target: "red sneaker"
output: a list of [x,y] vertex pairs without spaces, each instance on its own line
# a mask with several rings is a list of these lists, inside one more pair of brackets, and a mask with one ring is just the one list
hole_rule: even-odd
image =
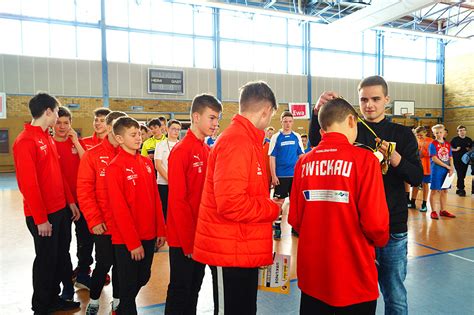
[[442,210],[441,212],[440,210],[440,216],[449,217],[449,218],[453,218],[457,217],[455,215],[451,213],[446,210]]
[[105,282],[104,285],[106,286],[110,284],[111,280],[110,276],[108,273],[105,278]]
[[432,211],[430,215],[431,219],[435,219],[437,220],[439,219],[438,215],[436,211]]

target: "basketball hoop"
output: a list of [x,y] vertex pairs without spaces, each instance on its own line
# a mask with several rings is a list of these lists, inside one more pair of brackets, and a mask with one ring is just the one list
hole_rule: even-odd
[[405,113],[401,115],[405,118],[409,118],[414,115],[411,113]]

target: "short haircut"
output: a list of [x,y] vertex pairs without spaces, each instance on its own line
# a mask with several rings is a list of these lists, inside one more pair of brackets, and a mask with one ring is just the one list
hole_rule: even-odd
[[108,108],[103,107],[99,108],[96,108],[93,112],[95,117],[104,116],[106,116],[112,111]]
[[133,118],[126,116],[121,116],[114,121],[113,126],[113,133],[116,135],[123,135],[123,134],[126,130],[134,127],[138,129],[140,128],[140,123],[139,125],[138,121]]
[[380,76],[374,75],[376,76],[370,76],[366,78],[365,78],[359,83],[358,87],[358,91],[365,87],[376,86],[382,86],[384,96],[388,96],[388,86],[384,78]]
[[416,134],[425,133],[427,133],[427,131],[425,127],[424,126],[420,126],[416,128],[415,131]]
[[302,133],[301,138],[308,138],[308,135],[307,134],[303,134]]
[[170,119],[172,120],[169,120],[167,125],[168,127],[168,128],[173,124],[178,124],[181,128],[182,126],[181,122],[175,119]]
[[283,118],[288,117],[294,118],[294,117],[292,113],[288,111],[285,111],[281,114],[280,119],[281,120],[283,120]]
[[41,117],[47,109],[53,110],[60,105],[59,101],[54,97],[46,93],[40,92],[30,99],[29,104],[30,114],[31,112],[32,117],[36,119]]
[[431,128],[434,133],[435,130],[446,129],[444,125],[442,124],[437,124],[433,126],[431,127],[433,128]]
[[149,128],[145,125],[144,124],[140,124],[140,130],[143,131],[148,132],[149,130]]
[[321,108],[318,114],[318,119],[321,129],[325,130],[333,124],[342,122],[350,115],[354,116],[357,119],[358,115],[354,107],[345,100],[341,98],[336,98],[327,102],[325,106],[321,107]]
[[278,106],[275,96],[271,88],[266,82],[262,81],[256,81],[252,82],[249,82],[240,88],[239,107],[242,112],[251,112],[258,111],[261,109],[255,107],[256,103],[260,102],[265,101],[269,102],[274,110],[277,110]]
[[66,107],[62,106],[59,106],[58,113],[58,117],[65,117],[69,118],[70,122],[72,119],[72,114],[70,110]]
[[461,129],[467,129],[464,125],[460,125],[458,126],[457,127],[457,131],[459,131]]
[[159,118],[154,118],[150,120],[147,124],[148,128],[150,128],[154,126],[161,127],[162,125],[162,124]]
[[159,116],[158,118],[162,124],[162,125],[167,123],[167,118],[163,116]]
[[110,126],[112,126],[114,121],[115,120],[120,117],[127,116],[127,114],[123,112],[119,111],[110,111],[108,115],[107,113],[106,120],[106,124]]
[[265,131],[271,130],[275,131],[274,127],[270,126],[266,128]]
[[200,94],[195,96],[192,102],[191,107],[190,114],[196,113],[202,114],[206,108],[209,108],[214,111],[218,113],[222,113],[222,105],[220,101],[212,95],[210,94]]

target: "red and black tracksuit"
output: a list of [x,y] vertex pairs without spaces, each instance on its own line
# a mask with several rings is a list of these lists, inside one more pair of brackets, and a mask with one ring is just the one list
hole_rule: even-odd
[[[151,161],[137,153],[131,154],[119,148],[118,154],[107,168],[106,179],[109,206],[112,211],[115,228],[112,234],[112,240],[117,263],[120,286],[119,292],[120,302],[116,314],[137,314],[135,299],[141,287],[147,283],[151,274],[151,268],[156,240],[157,237],[166,237],[166,230],[161,203],[156,183],[155,172]],[[131,251],[140,247],[144,249],[145,255],[143,259],[139,261],[132,260]]]
[[205,177],[209,152],[210,148],[202,139],[198,139],[192,131],[188,130],[186,136],[172,149],[168,161],[168,172],[169,176],[168,183],[169,190],[167,222],[167,240],[170,247],[169,257],[170,261],[170,282],[168,287],[165,314],[192,314],[196,312],[197,301],[205,271],[205,265],[185,256],[193,253],[194,240],[198,214]]
[[[33,237],[36,256],[33,265],[33,289],[32,310],[39,313],[46,313],[59,304],[60,281],[67,258],[71,232],[67,230],[70,219],[68,215],[67,204],[75,202],[68,186],[62,175],[55,144],[48,132],[40,127],[29,124],[25,124],[24,130],[19,134],[13,146],[13,152],[17,179],[19,188],[23,196],[24,211],[28,228]],[[48,237],[39,236],[37,226],[48,221],[52,226],[52,235]]]

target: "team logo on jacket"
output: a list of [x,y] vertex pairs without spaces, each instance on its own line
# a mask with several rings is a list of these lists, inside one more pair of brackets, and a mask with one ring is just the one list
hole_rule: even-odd
[[39,139],[38,142],[40,145],[40,150],[46,154],[47,154],[47,145],[45,144],[44,143],[42,139]]
[[257,175],[261,175],[260,176],[263,174],[262,169],[259,162],[257,160],[256,164],[257,162]]
[[139,178],[138,177],[138,175],[134,172],[133,167],[129,168],[125,168],[125,171],[131,173],[131,174],[126,176],[127,180],[132,181],[133,185],[135,186],[136,184],[135,179]]
[[106,161],[110,158],[107,156],[101,156],[99,157],[100,161],[100,164],[102,167],[100,171],[100,172],[99,176],[103,177],[105,176],[106,168],[108,165],[108,161]]
[[449,149],[446,147],[442,147],[440,146],[437,154],[439,159],[444,162],[449,162]]
[[79,153],[78,152],[75,146],[72,146],[71,149],[71,153],[75,155]]
[[152,174],[150,173],[152,172],[150,167],[147,163],[146,165],[146,169],[149,174]]
[[193,159],[196,161],[192,163],[193,167],[193,168],[197,168],[198,173],[202,173],[202,169],[203,163],[200,158],[199,155],[193,155]]
[[318,201],[322,201],[342,203],[349,203],[349,192],[347,191],[333,190],[306,190],[302,192],[304,196],[306,201],[311,201],[309,202]]

